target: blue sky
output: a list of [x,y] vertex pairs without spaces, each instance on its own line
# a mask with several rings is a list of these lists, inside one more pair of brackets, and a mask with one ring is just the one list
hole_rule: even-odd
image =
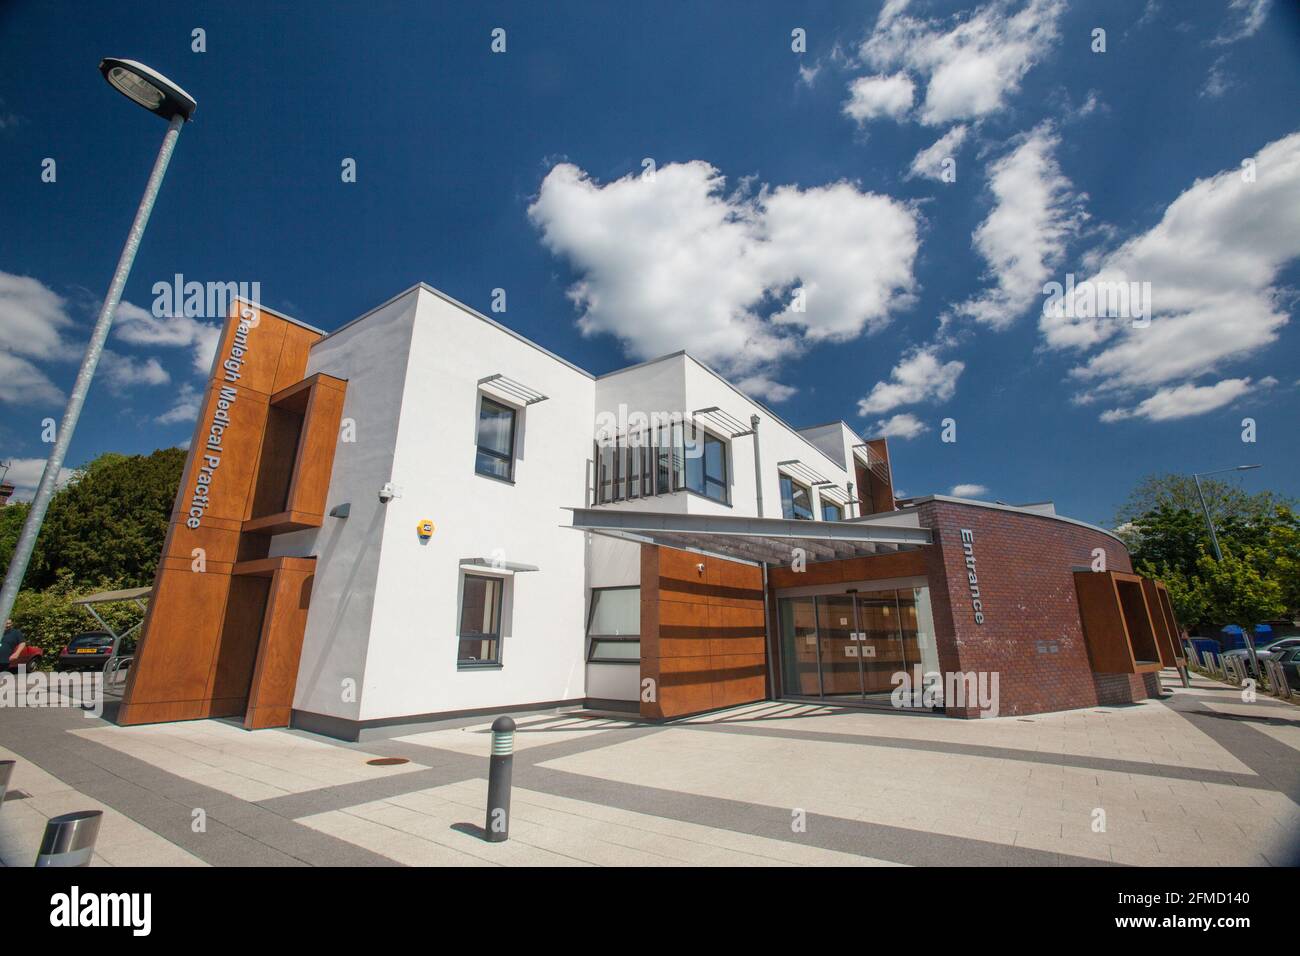
[[[104,451],[146,452],[187,440],[213,323],[150,315],[155,281],[259,281],[266,304],[329,330],[422,280],[486,312],[498,287],[507,291],[506,324],[594,373],[684,346],[749,388],[795,426],[843,418],[864,434],[890,433],[896,481],[910,495],[981,486],[973,495],[1014,502],[1054,499],[1064,514],[1105,522],[1143,474],[1262,463],[1242,484],[1300,496],[1296,308],[1300,268],[1300,16],[1294,4],[1258,0],[1020,0],[982,3],[456,4],[294,4],[92,5],[16,2],[0,8],[0,367],[0,452],[22,484],[39,475],[42,418],[57,417],[165,126],[106,87],[95,66],[105,54],[140,59],[173,78],[197,97],[127,288],[125,308],[68,458],[77,465]],[[1150,283],[1150,320],[1045,311],[1043,285],[1074,280]],[[957,420],[957,442],[941,442],[943,418]],[[356,183],[341,181],[343,159],[356,159]],[[1255,419],[1257,442],[1241,442],[1245,417]],[[496,27],[506,30],[505,53],[490,50]],[[192,29],[205,30],[206,52],[192,51]],[[42,182],[44,159],[55,159],[56,181]]]

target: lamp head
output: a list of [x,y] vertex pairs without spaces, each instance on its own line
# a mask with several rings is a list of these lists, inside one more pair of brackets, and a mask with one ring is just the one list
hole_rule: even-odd
[[98,67],[108,83],[129,99],[146,109],[169,120],[178,115],[188,122],[196,108],[196,101],[180,87],[161,74],[136,61],[117,58],[103,58]]

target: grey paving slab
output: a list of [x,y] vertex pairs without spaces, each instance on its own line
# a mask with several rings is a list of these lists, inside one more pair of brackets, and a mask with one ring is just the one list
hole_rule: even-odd
[[916,866],[962,865],[967,866],[1091,866],[1108,864],[1088,858],[809,813],[805,832],[793,832],[791,812],[787,809],[611,781],[538,766],[516,768],[517,785],[530,789],[638,812],[810,846]]
[[1226,784],[1261,789],[1277,789],[1272,781],[1247,774],[1085,755],[978,745],[954,742],[753,726],[734,723],[699,723],[680,725],[687,729],[698,732],[750,735],[796,740],[813,740],[838,743],[1011,760],[1043,765],[1139,774],[1210,783]]

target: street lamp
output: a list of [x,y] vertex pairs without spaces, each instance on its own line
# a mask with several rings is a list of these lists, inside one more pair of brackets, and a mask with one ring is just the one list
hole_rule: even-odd
[[11,559],[0,593],[0,622],[7,620],[14,604],[57,482],[72,437],[144,232],[182,126],[192,116],[197,102],[180,87],[150,68],[132,60],[105,57],[98,67],[108,83],[138,105],[168,120],[168,127],[90,339],[73,387],[52,449]]
[[[1207,476],[1231,472],[1237,472],[1258,469],[1261,465],[1241,465],[1230,468],[1221,469],[1205,473],[1193,473],[1193,477],[1199,500],[1205,519],[1210,537],[1212,548],[1216,562],[1222,562],[1222,556],[1213,522],[1204,498],[1199,478]],[[1249,654],[1254,672],[1259,674],[1259,666],[1255,648],[1253,631],[1248,637],[1243,626],[1243,638]]]
[[1205,519],[1210,537],[1212,548],[1216,561],[1222,561],[1222,556],[1217,539],[1216,531],[1204,498],[1199,478],[1207,476],[1231,472],[1237,472],[1258,469],[1261,465],[1241,465],[1230,468],[1221,469],[1205,473],[1193,473],[1193,477],[1199,500]]

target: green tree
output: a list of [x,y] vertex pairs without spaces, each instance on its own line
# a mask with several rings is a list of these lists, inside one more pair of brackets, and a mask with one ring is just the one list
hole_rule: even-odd
[[13,502],[0,508],[0,568],[7,568],[10,561],[27,514],[30,506],[24,502]]
[[1158,565],[1137,565],[1140,574],[1163,581],[1166,586],[1176,619],[1182,628],[1189,629],[1207,622],[1208,600],[1204,584],[1194,573],[1188,573],[1181,568],[1166,564]]
[[[1165,474],[1146,476],[1138,485],[1116,514],[1114,525],[1121,526],[1161,508],[1186,511],[1201,515],[1201,507],[1194,479],[1189,475]],[[1267,491],[1251,494],[1230,482],[1207,477],[1200,482],[1207,507],[1217,528],[1232,519],[1250,520],[1271,515],[1279,505],[1294,509],[1295,501]]]
[[[100,626],[82,606],[71,604],[72,599],[98,591],[115,589],[124,586],[120,581],[104,580],[78,585],[74,584],[70,576],[64,574],[55,584],[43,590],[26,589],[20,592],[12,614],[15,623],[23,632],[27,642],[41,648],[43,655],[36,666],[47,670],[55,666],[61,649],[77,634],[101,630]],[[116,633],[121,634],[143,619],[143,611],[132,602],[115,602],[96,606],[96,611]]]
[[1130,521],[1124,536],[1135,565],[1142,565],[1170,568],[1185,576],[1194,576],[1200,554],[1210,550],[1209,537],[1202,514],[1164,504]]
[[[24,584],[29,589],[44,591],[66,577],[76,586],[112,581],[124,587],[152,584],[186,456],[184,449],[170,448],[143,455],[104,454],[87,464],[52,500]],[[5,538],[0,530],[0,554],[6,569],[13,550],[3,551]]]
[[1243,555],[1225,553],[1222,561],[1216,561],[1211,555],[1202,554],[1198,562],[1197,570],[1206,603],[1205,615],[1209,621],[1238,624],[1244,628],[1279,617],[1286,610],[1282,597],[1282,585],[1275,579],[1260,572],[1260,566],[1265,563],[1263,556],[1254,549],[1250,549]]

